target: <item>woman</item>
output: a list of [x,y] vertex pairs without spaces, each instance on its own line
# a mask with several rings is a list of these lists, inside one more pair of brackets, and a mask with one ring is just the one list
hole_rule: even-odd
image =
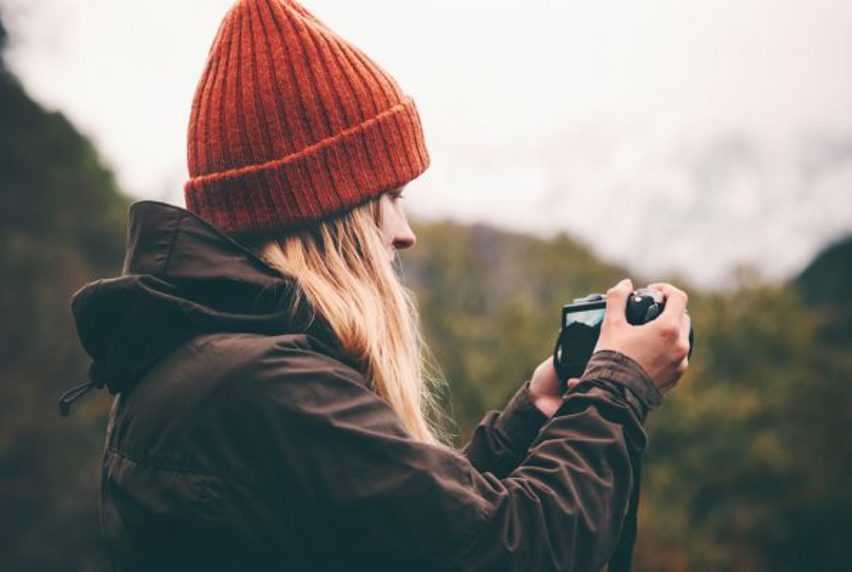
[[597,570],[612,556],[620,536],[645,438],[641,423],[686,369],[688,321],[685,295],[670,285],[654,285],[669,297],[664,315],[646,326],[628,326],[623,312],[632,284],[626,280],[609,291],[607,315],[598,347],[584,375],[564,396],[548,357],[502,411],[487,414],[462,452],[442,444],[423,361],[416,310],[392,269],[393,252],[416,242],[402,211],[402,188],[429,164],[416,109],[386,72],[293,1],[241,0],[227,14],[214,41],[194,101],[189,127],[187,209],[143,201],[131,206],[126,262],[122,277],[90,283],[75,296],[73,307],[82,343],[92,357],[91,384],[117,393],[107,432],[102,481],[102,529],[116,570],[437,570]]

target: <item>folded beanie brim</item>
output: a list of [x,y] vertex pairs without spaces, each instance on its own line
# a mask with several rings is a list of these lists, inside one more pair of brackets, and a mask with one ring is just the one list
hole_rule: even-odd
[[398,104],[366,120],[289,155],[267,162],[194,177],[188,180],[184,188],[187,208],[226,232],[235,235],[272,235],[308,225],[346,211],[384,192],[403,185],[420,175],[430,164],[416,107],[412,98],[406,97]]

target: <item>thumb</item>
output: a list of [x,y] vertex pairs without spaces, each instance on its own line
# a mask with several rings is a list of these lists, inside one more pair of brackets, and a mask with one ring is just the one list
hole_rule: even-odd
[[626,310],[627,300],[633,289],[633,283],[628,277],[607,291],[606,300],[606,308],[605,321],[614,325],[626,323]]

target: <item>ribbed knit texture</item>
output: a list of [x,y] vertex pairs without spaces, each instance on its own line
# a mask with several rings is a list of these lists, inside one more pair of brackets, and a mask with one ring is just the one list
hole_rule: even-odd
[[241,0],[232,7],[220,25],[195,94],[188,130],[188,163],[190,178],[184,187],[187,208],[229,234],[270,234],[291,230],[338,214],[411,180],[424,171],[429,162],[418,114],[412,99],[404,95],[391,76],[296,3],[288,0]]

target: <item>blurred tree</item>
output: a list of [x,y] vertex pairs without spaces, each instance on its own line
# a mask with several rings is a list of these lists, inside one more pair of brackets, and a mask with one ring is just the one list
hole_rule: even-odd
[[[843,437],[852,420],[852,355],[822,342],[823,310],[804,304],[796,288],[748,283],[748,271],[734,293],[703,294],[687,286],[698,340],[692,366],[681,386],[666,399],[666,404],[649,418],[650,447],[647,455],[637,558],[637,570],[852,570],[852,557],[844,549],[845,539],[852,537],[852,496],[843,485],[852,465],[852,443]],[[461,443],[485,409],[499,407],[550,350],[558,326],[559,306],[574,297],[591,291],[602,291],[624,275],[624,271],[598,261],[584,248],[563,235],[547,242],[485,228],[444,223],[417,226],[419,248],[404,253],[405,269],[413,289],[419,294],[426,334],[450,384],[455,418],[460,422]],[[836,310],[837,305],[849,298],[836,274],[851,267],[847,259],[819,256],[807,284],[829,282],[830,290],[848,298],[819,298]],[[819,260],[835,261],[831,270],[821,270]]]
[[807,304],[812,308],[821,322],[820,329],[823,340],[832,345],[852,349],[852,286],[852,235],[825,248],[797,278],[796,282]]
[[[86,373],[86,361],[77,343],[68,308],[71,293],[86,281],[118,271],[123,251],[126,199],[119,193],[113,179],[86,138],[79,134],[60,113],[49,113],[32,101],[4,65],[0,65],[0,280],[0,401],[8,405],[0,417],[0,493],[3,515],[0,525],[0,548],[4,570],[85,570],[103,568],[97,545],[98,461],[102,444],[106,403],[104,395],[67,421],[58,417],[56,401],[62,390]],[[0,46],[7,35],[0,22]]]
[[499,408],[531,374],[535,366],[551,352],[561,320],[561,306],[576,297],[595,291],[603,291],[626,274],[623,270],[599,261],[583,246],[563,234],[549,241],[501,231],[481,225],[465,226],[447,222],[414,225],[419,238],[418,247],[404,253],[404,273],[410,286],[417,294],[423,317],[425,334],[451,388],[451,408],[459,425],[460,442],[466,439],[485,409]]
[[678,389],[667,397],[665,406],[649,420],[651,443],[647,457],[639,550],[641,570],[827,570],[852,569],[852,558],[843,545],[852,533],[852,498],[843,483],[852,465],[852,447],[843,436],[851,421],[852,365],[848,355],[828,349],[820,343],[815,321],[792,288],[773,286],[746,286],[733,293],[694,297],[690,305],[698,337],[692,368]]
[[[852,411],[852,356],[850,352],[850,243],[850,238],[824,251],[791,286],[744,283],[734,293],[701,293],[689,288],[698,344],[689,374],[649,421],[650,445],[646,459],[637,561],[637,570],[852,570],[852,559],[845,546],[852,535],[852,494],[846,485],[852,466],[852,442],[847,437]],[[0,307],[0,399],[6,406],[0,416],[0,568],[7,570],[101,570],[106,567],[99,551],[97,517],[100,452],[109,397],[103,394],[77,408],[71,419],[59,419],[56,409],[57,394],[84,374],[88,362],[77,344],[67,305],[74,289],[94,278],[117,274],[122,256],[127,201],[89,142],[61,114],[48,112],[32,101],[5,67],[0,53]],[[564,234],[547,241],[477,226],[441,222],[416,225],[419,247],[403,254],[405,279],[418,295],[426,334],[451,386],[450,398],[462,442],[486,409],[500,407],[551,350],[559,323],[561,305],[577,296],[606,289],[627,273],[598,259],[584,246]],[[0,47],[7,35],[0,20]]]

